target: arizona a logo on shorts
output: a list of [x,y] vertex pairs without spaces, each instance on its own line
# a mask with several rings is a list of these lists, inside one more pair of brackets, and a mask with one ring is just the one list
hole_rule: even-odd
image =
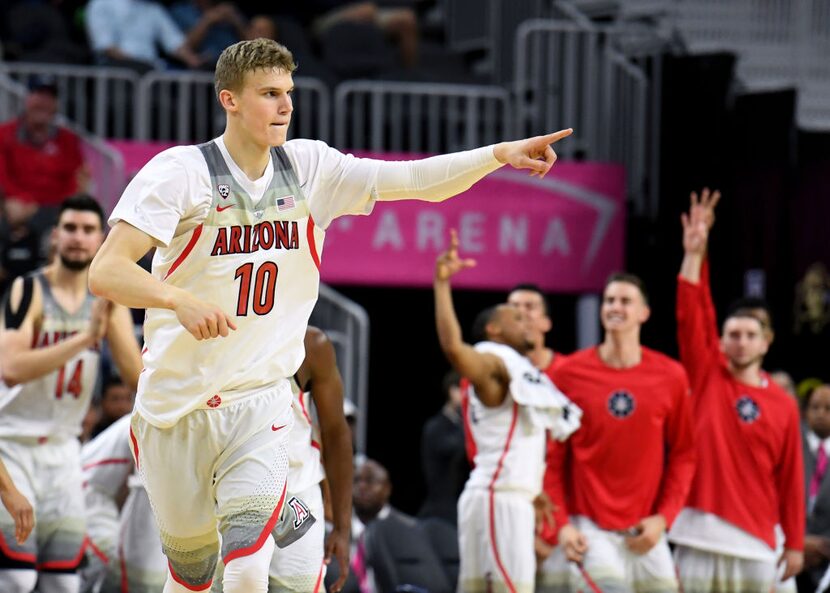
[[753,424],[761,415],[759,406],[752,398],[747,395],[744,395],[739,398],[736,404],[736,409],[740,419],[747,424]]
[[223,199],[228,197],[230,193],[230,188],[228,184],[220,184],[216,187],[220,195]]
[[311,517],[310,509],[301,500],[296,497],[292,497],[288,502],[288,505],[292,510],[294,514],[294,519],[293,526],[296,531],[299,527]]
[[628,392],[624,390],[619,390],[612,393],[609,398],[607,404],[608,410],[613,417],[622,419],[631,415],[635,408],[635,401],[632,395]]

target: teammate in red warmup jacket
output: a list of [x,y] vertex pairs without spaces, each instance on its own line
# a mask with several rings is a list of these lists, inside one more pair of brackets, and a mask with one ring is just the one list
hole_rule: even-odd
[[[720,339],[710,291],[706,255],[709,231],[714,221],[714,209],[721,195],[704,190],[699,200],[693,192],[689,214],[683,214],[683,244],[685,252],[678,280],[677,308],[679,352],[692,384],[699,463],[686,506],[676,520],[669,538],[677,545],[675,556],[684,593],[770,591],[776,581],[776,561],[782,565],[782,581],[799,572],[803,563],[803,539],[805,520],[803,471],[798,409],[793,399],[774,383],[761,368],[771,338],[767,315],[760,316],[756,307],[740,307],[728,313]],[[785,548],[780,560],[776,557],[774,527],[779,521],[785,535]]]
[[641,280],[627,273],[611,276],[604,291],[600,317],[606,333],[602,344],[571,354],[553,375],[554,382],[583,410],[583,427],[565,443],[557,443],[546,472],[545,487],[553,502],[560,546],[543,565],[537,591],[558,592],[590,589],[573,578],[565,560],[580,563],[584,573],[603,591],[677,592],[677,578],[664,531],[683,506],[694,473],[695,455],[688,380],[681,364],[640,344],[640,329],[651,314]]

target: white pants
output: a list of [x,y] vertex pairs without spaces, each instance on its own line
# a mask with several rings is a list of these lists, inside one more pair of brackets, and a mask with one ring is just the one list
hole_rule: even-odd
[[675,558],[681,583],[684,593],[766,593],[772,591],[777,579],[776,561],[751,560],[700,550],[686,546],[678,545],[675,550]]
[[567,561],[561,547],[557,547],[540,568],[536,592],[563,593],[594,590],[587,582],[586,576],[604,593],[674,593],[679,590],[673,562],[665,535],[647,554],[639,555],[626,548],[624,535],[600,529],[596,524],[584,517],[571,517],[572,524],[583,533],[587,541],[588,549],[582,563],[582,570]]
[[160,429],[150,424],[137,413],[132,416],[131,430],[137,469],[142,478],[154,512],[163,550],[169,561],[172,578],[189,589],[203,588],[212,581],[219,551],[217,527],[222,536],[222,556],[226,562],[258,552],[271,533],[285,501],[288,464],[286,444],[293,420],[290,407],[282,404],[291,398],[289,381],[281,381],[276,387],[217,409],[199,409],[188,414],[170,429]]
[[16,563],[16,568],[65,571],[76,569],[84,557],[85,518],[80,457],[80,444],[73,438],[57,441],[40,442],[35,438],[21,439],[1,438],[0,443],[0,455],[15,485],[34,507],[35,527],[33,532],[21,547],[14,538],[14,521],[4,507],[0,504],[0,549],[5,550],[0,555],[12,557]]
[[532,503],[527,497],[517,494],[474,489],[465,490],[458,501],[460,570],[458,590],[464,593],[528,593],[533,592],[536,566],[534,545],[535,531],[535,515]]

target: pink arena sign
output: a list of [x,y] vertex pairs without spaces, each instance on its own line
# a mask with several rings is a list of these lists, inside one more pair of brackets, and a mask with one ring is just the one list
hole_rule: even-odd
[[[607,276],[623,267],[625,196],[624,168],[619,164],[575,163],[559,161],[546,179],[540,180],[523,172],[503,168],[487,177],[465,193],[441,204],[416,201],[377,203],[371,216],[347,216],[336,220],[327,231],[322,257],[322,280],[332,284],[342,284],[431,287],[435,257],[447,246],[450,229],[455,228],[459,235],[461,257],[477,259],[477,266],[458,275],[453,286],[475,289],[505,290],[520,282],[533,282],[549,292],[591,292],[600,290]],[[128,172],[133,172],[167,145],[124,143],[114,143],[124,154]],[[398,155],[359,154],[376,158],[403,158]]]

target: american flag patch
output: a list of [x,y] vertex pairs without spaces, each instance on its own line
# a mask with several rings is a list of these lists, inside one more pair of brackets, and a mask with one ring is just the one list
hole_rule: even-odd
[[276,203],[278,208],[278,211],[282,211],[294,208],[295,206],[294,196],[290,195],[282,198],[277,199]]

